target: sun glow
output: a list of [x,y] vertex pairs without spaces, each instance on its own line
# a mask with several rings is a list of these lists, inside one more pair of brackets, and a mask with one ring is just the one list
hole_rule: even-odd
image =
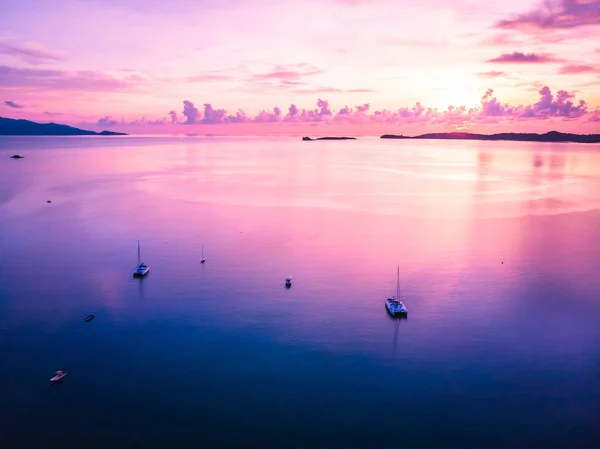
[[431,94],[431,107],[437,108],[439,110],[447,110],[449,106],[456,108],[463,106],[467,108],[467,109],[476,107],[481,103],[482,92],[471,86],[463,85],[465,86],[458,85],[450,87],[436,90]]

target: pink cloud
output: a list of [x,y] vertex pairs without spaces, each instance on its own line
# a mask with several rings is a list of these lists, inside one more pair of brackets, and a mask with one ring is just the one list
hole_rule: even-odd
[[260,73],[253,75],[253,78],[259,80],[271,80],[271,79],[291,81],[299,80],[303,78],[320,74],[324,72],[323,70],[306,64],[299,64],[292,66],[285,66],[279,65],[274,67],[271,71]]
[[496,28],[507,29],[517,29],[526,32],[533,32],[541,30],[566,29],[570,29],[585,26],[595,26],[600,25],[600,0],[548,0],[541,3],[534,9],[528,12],[517,15],[510,19],[502,20],[496,24]]
[[234,78],[229,74],[224,73],[216,71],[210,71],[212,72],[207,72],[192,76],[186,78],[185,81],[191,83],[213,82],[230,81]]
[[506,73],[502,71],[490,71],[486,72],[482,72],[477,74],[478,77],[483,78],[493,78],[502,77],[506,76]]
[[587,64],[568,64],[561,67],[558,72],[560,74],[578,74],[595,73],[599,73],[600,69],[595,66]]
[[293,89],[293,93],[300,94],[313,94],[336,93],[371,93],[376,91],[373,89],[366,88],[346,89],[342,89],[331,87],[301,87],[299,88]]
[[530,64],[540,64],[558,61],[553,57],[549,55],[540,55],[533,53],[512,52],[514,53],[509,53],[503,54],[493,59],[488,60],[487,62],[500,63],[507,63]]

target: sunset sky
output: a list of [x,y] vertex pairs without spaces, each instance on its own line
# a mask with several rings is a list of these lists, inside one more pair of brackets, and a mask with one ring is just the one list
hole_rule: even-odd
[[0,0],[0,116],[46,122],[53,121],[96,130],[107,129],[136,133],[301,134],[378,134],[384,132],[410,133],[461,130],[484,132],[556,130],[589,133],[600,131],[600,0],[513,0],[493,1],[459,0],[122,0]]

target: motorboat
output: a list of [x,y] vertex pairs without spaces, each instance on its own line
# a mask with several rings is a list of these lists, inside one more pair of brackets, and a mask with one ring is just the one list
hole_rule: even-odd
[[292,280],[291,276],[287,276],[289,277],[286,277],[285,282],[285,286],[288,288],[290,288],[292,284]]
[[67,373],[60,370],[58,370],[57,372],[56,370],[55,376],[50,379],[50,382],[55,383],[62,381],[67,374]]
[[134,277],[142,277],[146,275],[149,271],[150,269],[151,268],[141,261],[140,244],[138,239],[138,264],[133,274]]
[[399,316],[407,316],[407,308],[400,299],[399,274],[399,265],[398,267],[397,276],[396,295],[386,299],[385,306],[389,314],[394,317]]
[[85,319],[84,321],[87,322],[89,322],[94,319],[95,316],[92,314],[90,315],[88,315]]

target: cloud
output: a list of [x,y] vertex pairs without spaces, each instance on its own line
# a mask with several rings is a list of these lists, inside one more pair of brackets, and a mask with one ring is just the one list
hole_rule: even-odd
[[260,111],[254,119],[254,121],[263,123],[270,122],[279,122],[281,119],[281,111],[279,107],[274,107],[272,112],[266,111],[264,110]]
[[483,78],[493,78],[502,77],[506,76],[506,73],[502,71],[490,71],[486,72],[482,72],[477,74],[478,77]]
[[37,44],[26,42],[21,43],[13,40],[0,39],[0,54],[8,55],[18,57],[25,62],[32,64],[39,64],[59,61],[63,59],[60,55],[44,48]]
[[502,20],[496,23],[496,28],[505,29],[514,29],[528,33],[561,29],[571,29],[586,26],[596,26],[600,25],[600,0],[547,0],[538,4],[536,8],[527,12],[514,16],[513,18]]
[[64,113],[54,112],[45,111],[44,114],[44,115],[51,116],[60,116],[64,115]]
[[183,123],[194,124],[261,123],[314,123],[323,122],[403,124],[424,123],[435,125],[459,125],[483,123],[493,123],[503,120],[513,121],[518,120],[541,120],[557,117],[567,120],[574,120],[588,114],[587,105],[583,100],[575,101],[574,94],[560,89],[555,96],[547,86],[538,91],[540,96],[538,101],[527,105],[511,105],[503,103],[496,98],[492,89],[486,91],[477,107],[451,106],[444,110],[427,107],[418,102],[411,107],[405,107],[394,110],[371,110],[371,105],[367,103],[353,107],[344,106],[336,112],[332,109],[328,101],[320,98],[316,101],[316,109],[300,109],[294,104],[290,105],[284,116],[280,108],[275,107],[272,112],[263,110],[255,116],[250,116],[240,109],[232,115],[225,110],[216,108],[206,103],[202,114],[190,101],[184,101],[184,115],[188,119]]
[[229,74],[223,73],[219,71],[211,71],[207,72],[204,72],[200,74],[192,76],[186,78],[185,81],[191,83],[202,83],[221,82],[232,81],[234,78]]
[[300,94],[314,94],[337,93],[372,93],[376,91],[374,89],[366,88],[346,89],[342,89],[330,87],[300,87],[292,90],[293,93]]
[[306,64],[285,65],[276,65],[272,70],[252,75],[255,80],[274,80],[297,81],[303,78],[320,74],[324,72],[322,69]]
[[95,92],[105,92],[135,87],[137,83],[129,79],[117,78],[106,74],[102,72],[86,71],[68,72],[58,70],[25,68],[18,68],[7,66],[0,66],[0,87],[12,87],[21,88],[26,87],[34,89],[73,90]]
[[587,64],[566,64],[561,67],[558,72],[560,74],[576,74],[595,73],[599,73],[600,71],[599,67]]
[[100,118],[97,123],[100,125],[107,127],[109,127],[114,126],[119,124],[119,122],[115,120],[112,120],[109,116],[105,116],[105,117]]
[[199,111],[192,102],[186,100],[182,103],[184,104],[183,115],[186,118],[184,123],[189,124],[193,124],[198,123],[201,115]]
[[19,109],[25,107],[23,106],[18,104],[13,101],[9,100],[5,100],[4,103],[7,106],[13,108],[17,108]]
[[170,118],[171,116],[171,123],[174,124],[178,123],[178,116],[176,111],[172,110],[169,113]]
[[552,56],[544,54],[540,55],[533,53],[512,52],[514,53],[506,53],[499,56],[493,59],[488,60],[485,62],[500,63],[506,63],[529,64],[540,64],[558,61]]
[[160,125],[164,125],[168,124],[168,120],[165,118],[160,118],[153,120],[149,120],[144,117],[135,120],[129,121],[122,119],[120,121],[112,119],[110,116],[105,116],[98,119],[96,123],[79,123],[78,126],[89,127],[95,127],[96,125],[100,126],[104,128],[108,128],[118,126],[129,126]]
[[204,114],[202,120],[201,118],[201,123],[208,124],[215,124],[222,123],[226,118],[226,111],[223,109],[214,109],[211,104],[204,104]]

